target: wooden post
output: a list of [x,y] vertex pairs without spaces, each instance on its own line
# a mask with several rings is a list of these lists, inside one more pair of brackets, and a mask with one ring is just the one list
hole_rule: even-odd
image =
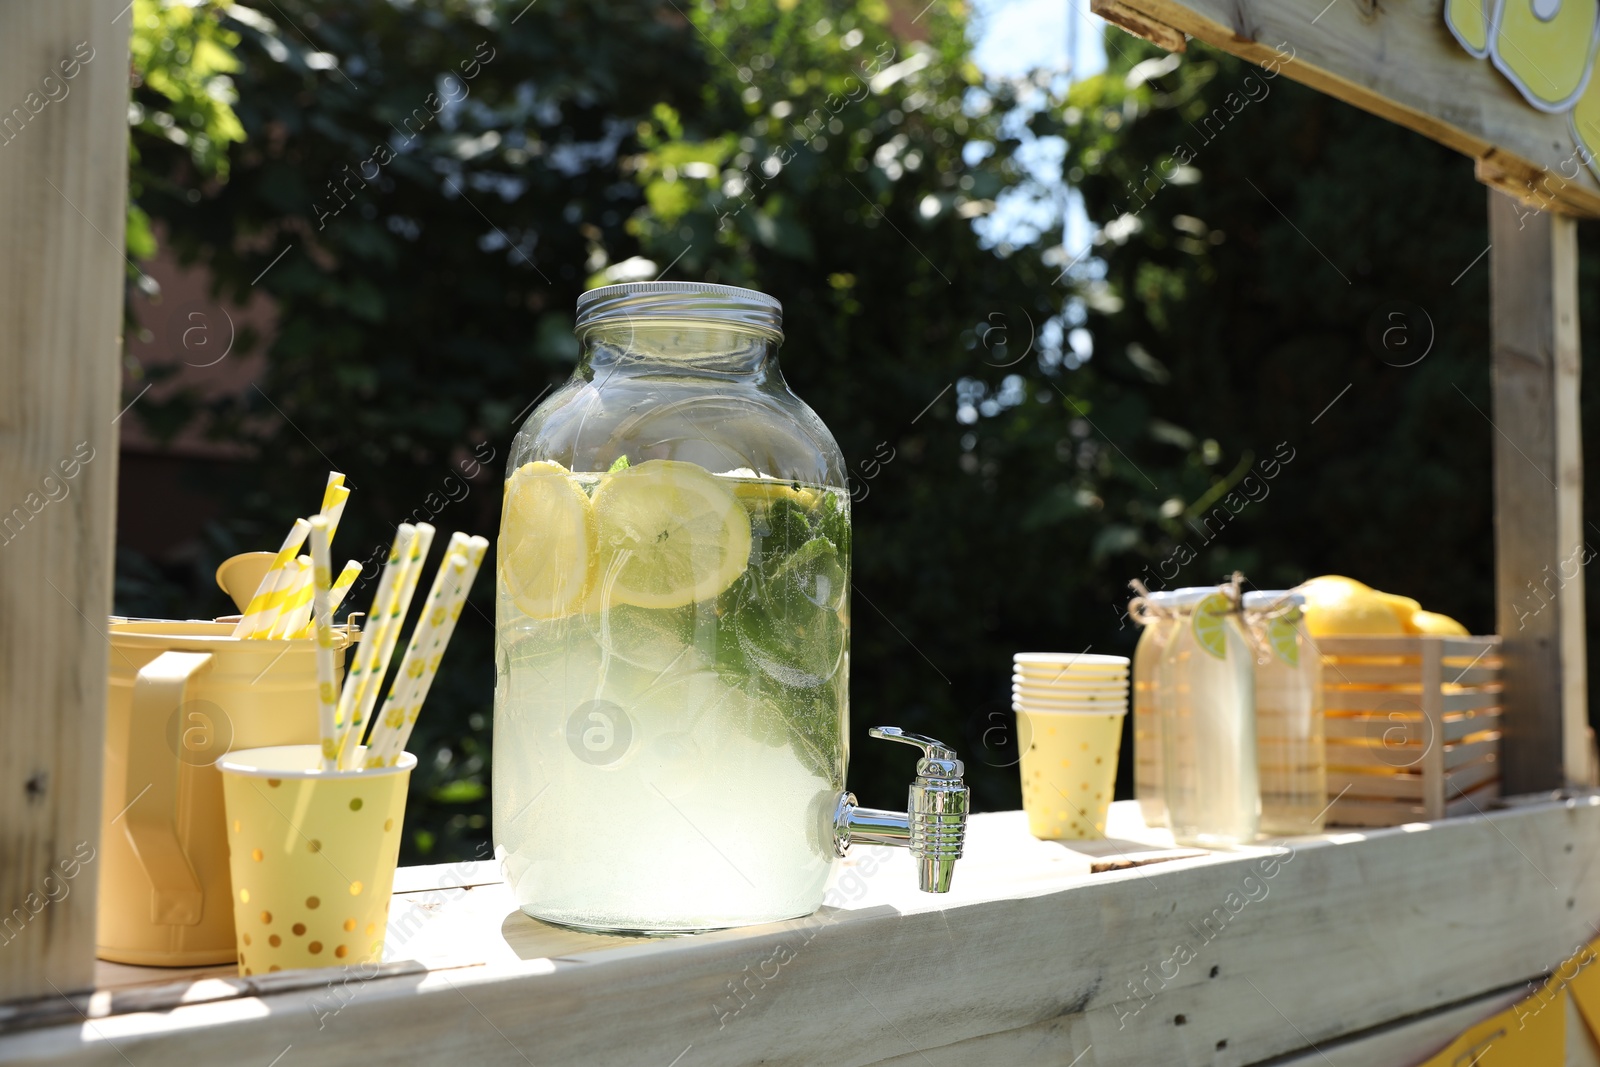
[[1587,767],[1584,566],[1587,556],[1582,518],[1582,474],[1579,399],[1578,253],[1575,220],[1535,210],[1499,192],[1489,190],[1497,629],[1503,640],[1505,698],[1502,783],[1508,795],[1546,790],[1585,780]]
[[103,728],[108,652],[105,630],[111,599],[123,295],[130,11],[118,0],[55,0],[49,3],[0,3],[0,796],[0,999],[83,990],[92,984]]

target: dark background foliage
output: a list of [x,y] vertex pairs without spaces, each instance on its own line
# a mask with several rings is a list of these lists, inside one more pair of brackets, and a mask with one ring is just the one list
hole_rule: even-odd
[[[184,560],[119,556],[118,607],[123,613],[197,615],[227,610],[208,575],[221,556],[275,545],[290,519],[313,506],[328,468],[344,470],[355,490],[335,554],[364,558],[408,518],[493,535],[507,449],[520,417],[576,360],[571,307],[585,286],[634,270],[759,287],[785,303],[784,375],[836,433],[854,474],[855,512],[851,785],[866,803],[896,804],[911,770],[903,753],[865,739],[866,726],[891,722],[954,742],[968,757],[980,809],[1018,805],[1008,714],[1009,655],[1025,648],[1128,653],[1135,635],[1119,616],[1130,577],[1165,586],[1213,582],[1237,566],[1265,588],[1332,571],[1412,596],[1484,633],[1492,629],[1487,290],[1485,200],[1466,160],[1383,122],[1195,44],[1181,62],[1110,30],[1108,71],[1070,87],[1056,77],[986,83],[967,59],[967,27],[940,4],[918,19],[882,2],[543,0],[537,4],[279,0],[257,8],[201,9],[233,43],[240,141],[223,144],[227,171],[147,118],[175,108],[147,85],[136,92],[148,115],[135,129],[137,203],[185,260],[206,265],[223,295],[267,291],[280,312],[264,375],[240,397],[204,403],[185,391],[135,410],[159,434],[203,418],[208,434],[258,450],[203,491],[226,496],[225,515]],[[493,636],[492,582],[481,580],[419,727],[405,861],[472,855],[487,837]],[[1092,254],[1061,246],[1059,217],[1001,232],[980,223],[997,202],[1060,199],[1026,154],[1048,137],[1065,137],[1064,173],[1097,230]],[[1194,155],[1179,179],[1129,192],[1181,144]],[[465,459],[493,454],[465,494],[442,492]],[[1215,510],[1233,488],[1258,499],[1224,521]],[[1410,350],[1378,343],[1399,308]],[[393,161],[362,170],[384,144]]]

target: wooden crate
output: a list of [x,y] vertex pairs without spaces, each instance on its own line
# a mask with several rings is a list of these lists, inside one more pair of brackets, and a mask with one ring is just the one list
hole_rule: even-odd
[[1486,808],[1500,793],[1501,654],[1499,637],[1450,637],[1416,635],[1393,637],[1329,637],[1317,642],[1323,661],[1330,825],[1387,826],[1472,813]]

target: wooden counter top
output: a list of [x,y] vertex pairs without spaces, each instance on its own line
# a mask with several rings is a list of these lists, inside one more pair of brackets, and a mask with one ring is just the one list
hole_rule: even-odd
[[679,938],[590,936],[523,917],[492,861],[402,870],[388,932],[393,961],[376,968],[285,972],[243,980],[226,967],[178,971],[99,964],[95,993],[0,1006],[0,1062],[24,1064],[339,1064],[379,1062],[697,1067],[709,1064],[1077,1064],[1251,1064],[1287,1055],[1291,1064],[1404,1064],[1418,1061],[1469,1025],[1528,993],[1527,986],[1593,937],[1600,912],[1600,796],[1548,800],[1446,822],[1325,835],[1220,854],[1175,849],[1141,824],[1135,804],[1114,805],[1108,841],[1069,845],[1032,839],[1021,812],[977,815],[950,895],[921,895],[904,851],[857,846],[834,874],[827,907],[808,919]]

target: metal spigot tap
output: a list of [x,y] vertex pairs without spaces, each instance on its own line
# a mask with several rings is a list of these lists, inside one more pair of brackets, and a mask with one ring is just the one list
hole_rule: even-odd
[[919,888],[925,892],[945,893],[949,891],[955,862],[962,854],[971,793],[963,779],[964,768],[954,751],[933,739],[889,726],[869,729],[870,737],[918,746],[924,752],[909,790],[907,811],[898,812],[858,807],[853,793],[842,793],[835,812],[834,835],[837,854],[844,857],[851,842],[908,847],[918,864]]

